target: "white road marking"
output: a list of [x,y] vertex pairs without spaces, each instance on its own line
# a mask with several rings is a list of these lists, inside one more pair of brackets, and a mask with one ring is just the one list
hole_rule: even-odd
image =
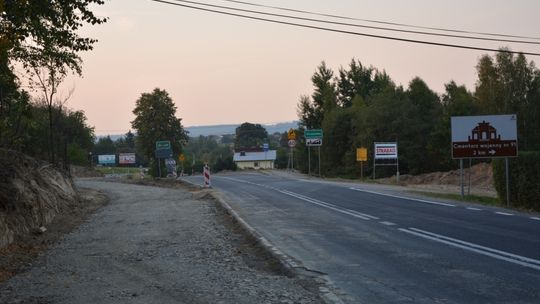
[[344,208],[336,206],[332,204],[315,199],[296,193],[285,190],[278,191],[279,192],[308,202],[329,209],[358,218],[365,220],[379,220],[379,218],[363,213],[357,211]]
[[530,217],[530,219],[540,221],[540,218],[538,217]]
[[420,202],[423,203],[431,204],[436,205],[450,207],[456,207],[456,205],[452,204],[439,202],[431,201],[420,199],[413,198],[400,196],[382,193],[373,191],[351,187],[348,189],[356,191],[369,193],[378,195],[385,196],[402,199]]
[[508,216],[513,216],[514,214],[503,212],[495,212],[496,214]]
[[465,209],[476,211],[481,211],[482,209],[472,207],[468,207]]
[[391,222],[385,221],[381,221],[378,223],[388,226],[395,226],[396,224]]
[[487,247],[464,241],[448,237],[423,230],[415,228],[406,229],[400,228],[397,230],[416,236],[445,244],[463,249],[501,260],[509,262],[537,270],[540,270],[540,261],[531,258],[525,257],[499,250]]

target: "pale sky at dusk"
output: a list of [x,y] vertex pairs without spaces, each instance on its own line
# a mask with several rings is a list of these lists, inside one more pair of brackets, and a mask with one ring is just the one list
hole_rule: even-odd
[[[312,94],[311,77],[322,60],[337,73],[340,66],[346,67],[353,58],[387,72],[396,83],[406,86],[413,77],[418,76],[426,81],[433,90],[442,94],[445,83],[453,80],[473,91],[476,78],[475,66],[479,57],[487,52],[422,45],[313,30],[219,15],[145,0],[110,0],[95,9],[98,15],[110,17],[105,25],[84,27],[83,35],[99,39],[93,52],[83,53],[83,78],[72,78],[66,81],[66,87],[74,87],[75,91],[68,103],[69,108],[85,111],[90,125],[95,127],[97,135],[126,133],[131,127],[132,111],[141,93],[150,92],[157,87],[167,90],[178,108],[177,116],[181,118],[184,126],[248,122],[267,123],[297,120],[296,108],[300,95]],[[403,1],[393,0],[366,1],[354,0],[327,1],[317,0],[245,0],[249,2],[359,18],[464,30],[540,37],[540,0],[458,0],[450,1],[416,0]],[[356,28],[348,30],[373,34],[493,48],[501,47],[504,43],[439,38]],[[540,45],[511,44],[511,49],[540,53]],[[217,0],[205,0],[200,2],[239,7],[243,7]],[[266,9],[242,6],[248,9],[270,11]],[[526,56],[538,63],[539,57]],[[290,16],[290,12],[272,11]]]

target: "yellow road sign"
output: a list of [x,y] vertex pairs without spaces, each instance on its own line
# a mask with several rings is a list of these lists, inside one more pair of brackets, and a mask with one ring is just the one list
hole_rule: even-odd
[[358,161],[366,161],[368,160],[367,153],[367,148],[363,148],[357,148],[356,153],[357,162]]
[[181,162],[185,161],[185,157],[184,154],[180,154],[179,159],[180,163]]
[[289,128],[288,135],[288,140],[296,140],[296,135],[295,131],[291,128],[290,130]]

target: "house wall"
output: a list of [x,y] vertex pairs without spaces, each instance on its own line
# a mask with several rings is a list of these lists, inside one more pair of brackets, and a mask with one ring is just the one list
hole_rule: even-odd
[[258,165],[259,166],[255,166],[255,161],[238,161],[236,162],[238,169],[273,169],[274,167],[274,161],[270,160],[263,160],[261,161],[257,161]]

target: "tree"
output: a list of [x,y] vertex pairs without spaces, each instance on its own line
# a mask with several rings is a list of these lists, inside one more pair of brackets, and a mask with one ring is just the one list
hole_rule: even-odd
[[254,124],[246,122],[237,127],[236,129],[235,146],[235,150],[239,150],[243,148],[248,148],[261,147],[268,139],[268,134],[265,128],[259,124]]
[[149,159],[154,159],[155,142],[166,140],[170,141],[174,156],[178,156],[189,139],[181,123],[181,119],[176,117],[176,113],[177,109],[168,93],[164,90],[156,89],[151,93],[143,93],[140,98],[136,101],[136,106],[132,113],[137,117],[131,123],[133,128],[137,133],[137,141],[138,149]]
[[[27,79],[31,88],[40,92],[42,101],[46,103],[49,116],[49,139],[48,146],[50,162],[55,163],[55,156],[53,132],[53,117],[55,97],[58,91],[58,87],[70,71],[80,75],[82,62],[78,54],[79,52],[91,50],[96,40],[79,36],[80,28],[86,24],[102,24],[106,19],[96,17],[89,8],[90,5],[100,5],[105,2],[101,0],[52,0],[48,1],[0,1],[0,58],[2,58],[2,66],[5,67],[4,58],[9,63],[17,62],[21,64],[25,71],[24,75]],[[0,78],[12,76],[2,69]]]
[[500,52],[496,54],[494,59],[487,55],[481,57],[477,66],[478,78],[476,86],[475,101],[480,114],[518,114],[518,137],[520,145],[520,149],[540,149],[539,137],[540,127],[539,90],[538,84],[540,72],[535,66],[533,62],[529,63],[523,54],[516,55],[505,52]]

